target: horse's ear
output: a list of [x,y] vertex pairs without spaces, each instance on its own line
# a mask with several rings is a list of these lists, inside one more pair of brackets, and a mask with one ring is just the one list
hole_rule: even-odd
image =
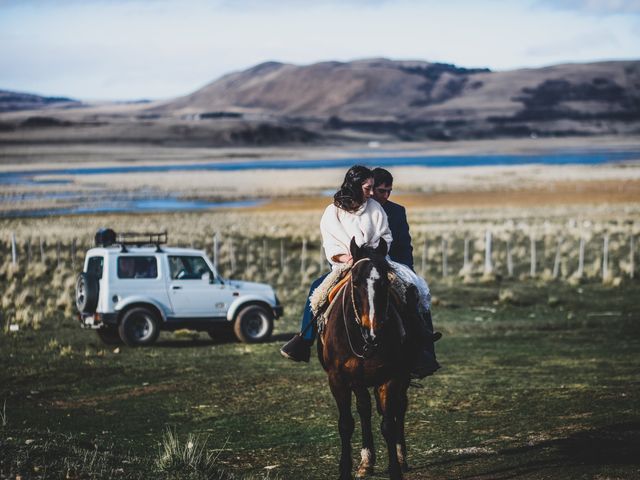
[[379,243],[376,249],[375,250],[376,254],[378,254],[382,256],[386,256],[388,247],[387,242],[383,239],[385,238],[380,238]]
[[355,260],[359,259],[360,251],[361,250],[359,246],[358,246],[356,242],[355,237],[352,237],[350,244],[350,251],[351,257]]

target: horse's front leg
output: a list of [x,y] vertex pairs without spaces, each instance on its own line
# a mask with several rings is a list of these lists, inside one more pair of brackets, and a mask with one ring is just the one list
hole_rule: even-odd
[[399,400],[399,385],[395,381],[391,381],[377,388],[378,392],[377,399],[380,405],[378,405],[383,417],[381,427],[382,434],[385,439],[388,451],[389,463],[389,474],[391,480],[402,480],[403,476],[398,458],[397,449],[397,424]]
[[409,468],[407,460],[405,433],[405,417],[408,405],[408,398],[407,394],[408,384],[408,380],[406,385],[402,387],[399,393],[399,397],[398,412],[396,420],[397,435],[396,442],[396,451],[401,468],[403,472],[407,472]]
[[357,410],[360,417],[362,434],[362,440],[361,461],[356,474],[356,478],[362,478],[374,472],[375,458],[375,451],[373,441],[371,418],[371,400],[369,392],[365,387],[354,389],[356,397]]
[[329,382],[331,391],[335,399],[339,412],[338,428],[341,440],[341,455],[339,467],[340,476],[340,480],[352,480],[351,472],[352,468],[351,447],[351,439],[354,429],[354,419],[351,413],[351,388],[345,384],[334,376],[329,376]]

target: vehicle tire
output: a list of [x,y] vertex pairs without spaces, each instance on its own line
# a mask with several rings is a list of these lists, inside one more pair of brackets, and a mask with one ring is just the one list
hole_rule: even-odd
[[114,327],[103,327],[96,330],[98,336],[102,342],[108,345],[118,345],[122,343],[122,341],[119,335],[118,329]]
[[99,283],[97,277],[88,273],[83,272],[78,275],[76,282],[75,297],[76,306],[79,312],[84,313],[94,313],[98,303],[99,287]]
[[153,344],[156,340],[159,334],[159,321],[155,312],[148,308],[144,307],[135,307],[125,312],[118,328],[119,336],[124,343],[129,346],[145,346]]
[[248,343],[254,343],[267,341],[270,337],[273,330],[273,314],[263,306],[255,305],[251,305],[242,309],[238,314],[234,323],[234,332],[236,336],[241,342]]

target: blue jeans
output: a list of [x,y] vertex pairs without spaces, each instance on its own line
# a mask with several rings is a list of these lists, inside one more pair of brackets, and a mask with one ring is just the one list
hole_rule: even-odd
[[311,310],[310,297],[314,290],[321,284],[324,279],[328,276],[329,272],[328,272],[312,282],[307,298],[303,313],[301,328],[302,335],[304,339],[312,342],[315,340],[317,329],[315,326],[310,326],[313,319],[313,316]]

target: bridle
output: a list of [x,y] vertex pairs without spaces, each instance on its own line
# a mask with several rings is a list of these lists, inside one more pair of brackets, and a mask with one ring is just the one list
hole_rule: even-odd
[[[343,290],[342,299],[342,315],[347,339],[353,355],[361,359],[370,358],[375,352],[378,346],[378,343],[366,337],[362,331],[363,326],[355,301],[355,289],[353,281],[353,274],[349,280],[350,287],[351,301],[356,323],[360,328],[362,340],[364,344],[362,351],[362,354],[357,353],[354,348],[352,343],[346,318],[346,291]],[[355,266],[364,261],[372,261],[368,258],[363,258],[352,264],[351,271],[352,273]],[[385,315],[388,311],[389,299],[389,289],[387,292],[387,299]]]

